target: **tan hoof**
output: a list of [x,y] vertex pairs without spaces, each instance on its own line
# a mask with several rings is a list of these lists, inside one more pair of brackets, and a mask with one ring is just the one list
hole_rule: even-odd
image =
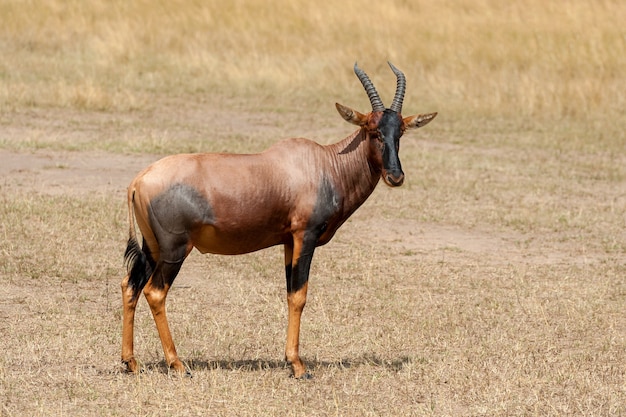
[[297,361],[295,361],[291,362],[292,373],[292,377],[298,379],[312,379],[312,375],[306,371],[306,367],[305,366],[299,358]]
[[138,371],[138,366],[136,360],[133,358],[131,358],[127,360],[122,359],[122,363],[125,367],[125,371],[129,373],[137,373]]
[[313,379],[313,375],[312,374],[308,372],[304,372],[302,375],[295,377],[297,376],[293,375],[294,378],[300,380],[309,380]]
[[170,372],[173,373],[177,374],[181,376],[192,377],[192,376],[191,372],[187,369],[181,361],[177,359],[169,365]]

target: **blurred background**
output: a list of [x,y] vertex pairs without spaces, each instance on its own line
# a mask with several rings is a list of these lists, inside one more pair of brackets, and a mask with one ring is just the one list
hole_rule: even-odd
[[176,96],[206,100],[224,100],[234,97],[254,108],[261,106],[271,110],[300,109],[313,112],[318,105],[333,111],[335,101],[366,110],[367,100],[351,70],[355,61],[371,75],[384,101],[389,102],[396,82],[385,61],[389,60],[406,73],[408,85],[405,113],[440,111],[440,119],[457,127],[491,123],[518,128],[536,124],[550,126],[558,122],[583,123],[602,140],[624,141],[626,91],[626,1],[596,0],[550,1],[538,0],[466,0],[450,1],[400,0],[381,2],[340,1],[327,4],[301,0],[275,0],[270,2],[247,0],[180,0],[170,1],[74,0],[4,1],[0,5],[0,108],[4,111],[30,107],[65,107],[104,111],[124,111],[149,107],[155,96]]

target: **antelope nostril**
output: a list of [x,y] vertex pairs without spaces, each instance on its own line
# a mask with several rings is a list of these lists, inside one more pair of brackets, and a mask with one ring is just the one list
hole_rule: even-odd
[[399,186],[403,184],[404,178],[404,174],[402,173],[396,176],[392,174],[388,173],[386,176],[387,182],[389,185],[394,186]]

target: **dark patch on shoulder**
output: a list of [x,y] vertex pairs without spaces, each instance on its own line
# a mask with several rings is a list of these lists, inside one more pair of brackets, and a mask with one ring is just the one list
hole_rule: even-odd
[[174,234],[182,234],[187,233],[190,229],[199,224],[208,224],[213,223],[214,215],[212,208],[206,198],[193,186],[181,183],[178,183],[173,185],[150,202],[150,213],[151,221],[156,221],[164,231]]
[[341,198],[334,186],[327,176],[323,175],[319,186],[315,205],[309,220],[307,229],[318,232],[319,234],[317,238],[325,231],[330,220],[337,214],[340,209],[341,203]]

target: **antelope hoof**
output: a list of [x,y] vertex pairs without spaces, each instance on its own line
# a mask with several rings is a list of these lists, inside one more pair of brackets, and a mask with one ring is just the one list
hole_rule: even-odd
[[168,372],[170,376],[172,376],[184,378],[189,378],[189,379],[193,378],[193,374],[188,370],[179,371],[174,369],[170,369],[170,371]]
[[138,369],[138,366],[136,361],[133,357],[128,360],[122,360],[122,363],[125,367],[125,371],[128,373],[137,373]]
[[292,364],[292,373],[291,377],[292,377],[299,380],[308,380],[313,379],[313,375],[306,371],[306,368],[302,364],[298,367],[297,367]]
[[312,374],[308,372],[304,372],[302,375],[295,377],[297,376],[293,375],[294,378],[300,380],[311,380],[313,379],[313,375]]
[[180,376],[182,376],[192,378],[192,374],[183,364],[180,360],[176,360],[170,364],[169,367],[170,371]]

